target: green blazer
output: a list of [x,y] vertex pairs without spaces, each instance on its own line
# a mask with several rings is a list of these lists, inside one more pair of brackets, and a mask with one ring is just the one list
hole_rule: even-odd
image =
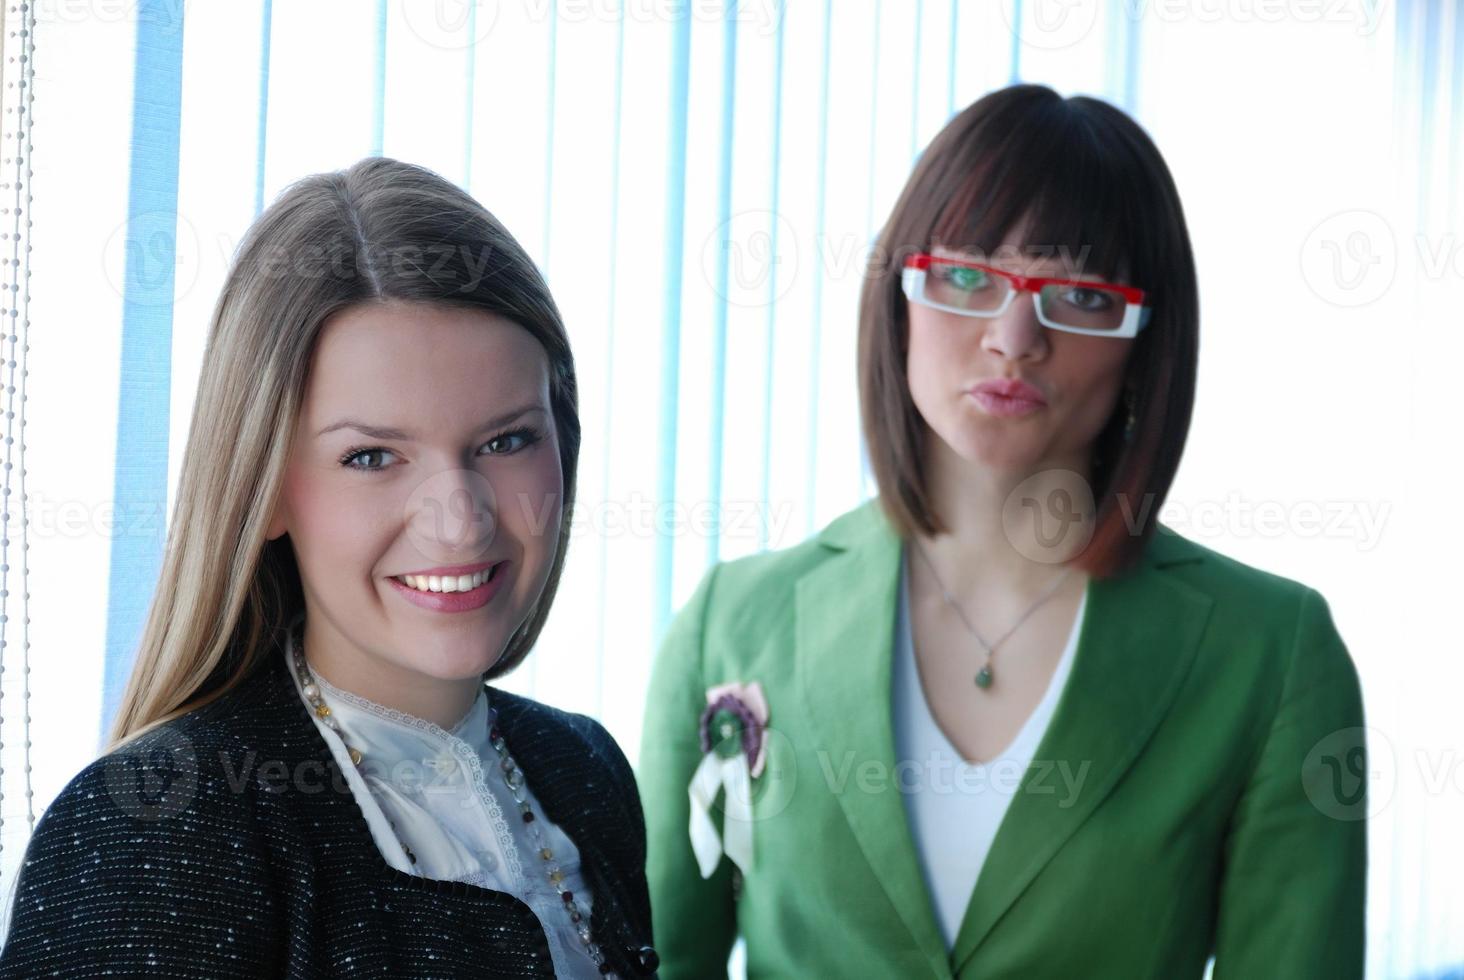
[[[669,628],[653,666],[638,775],[649,837],[647,869],[662,979],[722,977],[736,936],[745,937],[749,978],[1122,978],[1200,978],[1213,954],[1215,979],[1344,980],[1363,977],[1367,798],[1363,706],[1357,672],[1321,595],[1309,587],[1234,561],[1158,524],[1139,566],[1119,578],[1088,583],[1086,611],[1071,672],[1052,719],[992,844],[952,950],[939,933],[896,777],[891,712],[891,666],[902,543],[872,499],[796,547],[717,563]],[[754,860],[739,883],[726,856],[709,879],[702,879],[689,840],[688,782],[702,755],[697,727],[708,686],[759,681],[769,706],[766,770],[752,783]]]

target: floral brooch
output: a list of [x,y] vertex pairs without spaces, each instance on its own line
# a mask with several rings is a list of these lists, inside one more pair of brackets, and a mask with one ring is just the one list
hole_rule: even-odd
[[[724,854],[744,873],[752,864],[752,818],[751,780],[762,773],[766,760],[766,734],[769,710],[759,682],[734,682],[710,687],[706,692],[706,706],[699,718],[699,739],[704,755],[689,784],[691,841],[703,878],[710,878]],[[720,837],[709,813],[721,789],[725,789],[723,830]]]

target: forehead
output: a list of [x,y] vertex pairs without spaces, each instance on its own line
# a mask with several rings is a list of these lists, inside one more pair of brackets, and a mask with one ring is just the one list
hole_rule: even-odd
[[307,413],[331,413],[343,407],[368,411],[378,405],[396,409],[449,404],[468,410],[484,409],[547,392],[547,356],[538,341],[523,327],[505,318],[485,311],[434,304],[391,302],[358,305],[336,313],[325,321],[314,352],[306,392]]

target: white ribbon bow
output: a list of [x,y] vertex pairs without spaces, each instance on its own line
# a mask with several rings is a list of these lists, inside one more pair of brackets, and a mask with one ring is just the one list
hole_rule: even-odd
[[[723,853],[745,873],[752,863],[752,826],[751,777],[746,755],[740,752],[734,758],[722,759],[714,749],[705,756],[695,772],[689,787],[691,809],[690,822],[691,841],[703,878],[709,878],[715,870]],[[720,838],[709,813],[719,788],[726,788],[723,834]]]
[[[690,807],[689,829],[692,846],[703,878],[709,878],[715,871],[723,854],[745,874],[753,862],[752,822],[753,814],[751,780],[762,771],[765,760],[768,708],[759,683],[746,684],[734,683],[715,686],[706,692],[707,705],[712,705],[725,695],[734,696],[751,715],[760,730],[759,743],[755,759],[749,760],[744,740],[735,755],[725,758],[719,753],[716,732],[711,735],[712,746],[696,769],[688,788]],[[720,836],[710,814],[720,788],[725,791],[723,809],[723,828]],[[744,729],[742,739],[749,737]]]

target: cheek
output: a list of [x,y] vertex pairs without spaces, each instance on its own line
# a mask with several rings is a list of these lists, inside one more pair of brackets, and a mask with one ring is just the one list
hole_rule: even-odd
[[1126,350],[1115,352],[1112,347],[1091,345],[1082,340],[1062,363],[1075,366],[1065,387],[1070,394],[1068,411],[1075,419],[1071,431],[1086,437],[1095,437],[1101,431],[1115,407],[1120,396],[1126,362]]
[[956,354],[950,332],[939,330],[924,316],[917,314],[910,317],[907,365],[908,381],[913,399],[919,404],[941,387],[941,380]]
[[932,319],[924,310],[912,312],[909,322],[909,357],[912,362],[918,362],[924,365],[933,365],[942,362],[955,348],[955,333],[948,329],[942,329],[944,325]]
[[358,544],[370,538],[367,527],[375,522],[356,497],[314,474],[298,472],[286,478],[284,494],[291,517],[290,535],[294,547],[301,560],[308,564],[315,564],[314,555],[324,562],[350,552]]
[[528,552],[552,552],[557,542],[562,519],[563,499],[563,482],[557,447],[551,442],[492,475],[492,481],[497,501],[500,532],[510,535]]

